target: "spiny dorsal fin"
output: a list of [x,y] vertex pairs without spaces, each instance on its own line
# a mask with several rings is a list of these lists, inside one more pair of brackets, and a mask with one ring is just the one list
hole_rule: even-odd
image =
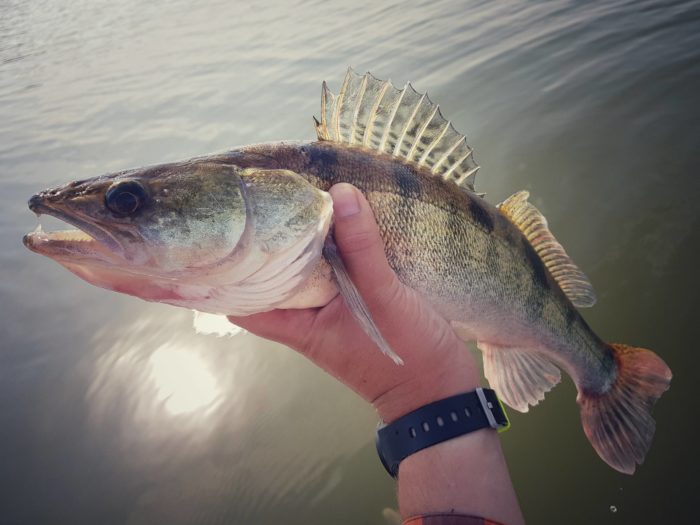
[[479,167],[473,159],[473,151],[466,141],[442,115],[438,106],[431,101],[427,95],[416,92],[408,82],[401,91],[393,86],[390,81],[382,81],[367,73],[361,77],[349,68],[339,92],[335,98],[324,81],[322,88],[321,122],[315,121],[318,140],[331,141],[349,145],[365,147],[393,155],[406,161],[430,169],[432,173],[474,192],[474,180]]
[[498,205],[499,210],[514,224],[521,230],[537,253],[561,288],[576,307],[589,307],[594,305],[596,301],[595,293],[591,283],[585,275],[573,262],[562,247],[549,230],[545,217],[531,204],[527,200],[530,194],[526,191],[522,191],[513,195]]

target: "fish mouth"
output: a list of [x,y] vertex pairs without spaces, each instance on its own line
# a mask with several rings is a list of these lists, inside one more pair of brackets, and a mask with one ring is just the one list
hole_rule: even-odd
[[43,194],[39,193],[31,197],[28,204],[29,208],[39,217],[47,215],[57,218],[77,228],[47,232],[43,230],[41,223],[33,232],[26,234],[23,238],[24,245],[30,250],[55,259],[62,258],[74,259],[78,258],[101,259],[112,262],[123,250],[119,242],[106,230],[80,216],[73,210],[68,211],[61,208],[59,204],[50,202]]

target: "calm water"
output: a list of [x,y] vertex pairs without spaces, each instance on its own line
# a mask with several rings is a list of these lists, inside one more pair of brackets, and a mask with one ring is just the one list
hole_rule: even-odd
[[697,512],[690,502],[698,464],[695,442],[698,355],[696,327],[700,233],[698,141],[700,137],[700,8],[696,2],[391,2],[247,2],[0,0],[0,519],[4,523],[204,523],[389,523],[386,508],[395,507],[394,486],[377,461],[372,444],[375,416],[369,407],[289,350],[247,335],[224,339],[194,335],[188,311],[143,302],[90,287],[55,264],[22,248],[21,235],[37,226],[25,200],[41,188],[114,170],[180,159],[254,142],[313,138],[312,115],[317,114],[322,79],[337,89],[347,65],[426,90],[461,131],[466,131],[483,168],[479,186],[494,203],[521,189],[528,189],[563,244],[596,285],[600,303],[584,315],[603,338],[653,348],[675,372],[673,386],[656,407],[657,436],[645,464],[633,478],[618,474],[598,459],[581,431],[574,390],[568,378],[528,415],[512,414],[513,429],[502,438],[517,491],[530,523],[697,523]]

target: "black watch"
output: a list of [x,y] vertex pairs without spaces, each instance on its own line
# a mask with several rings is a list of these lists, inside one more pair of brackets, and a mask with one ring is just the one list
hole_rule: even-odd
[[454,396],[431,403],[405,415],[388,425],[380,423],[376,435],[376,448],[383,465],[390,475],[397,477],[400,462],[410,455],[421,450],[456,437],[484,428],[492,428],[502,432],[511,427],[503,406],[492,389],[478,388],[474,391]]

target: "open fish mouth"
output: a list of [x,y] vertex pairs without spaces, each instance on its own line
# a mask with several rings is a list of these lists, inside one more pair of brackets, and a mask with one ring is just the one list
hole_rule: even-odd
[[26,234],[23,238],[23,242],[26,247],[33,251],[52,258],[69,258],[73,259],[84,257],[92,259],[115,260],[123,251],[121,245],[109,232],[95,224],[81,217],[74,210],[64,210],[59,204],[50,202],[42,192],[31,197],[28,204],[30,209],[39,217],[43,215],[48,215],[61,220],[77,228],[45,232],[40,224],[33,232]]

